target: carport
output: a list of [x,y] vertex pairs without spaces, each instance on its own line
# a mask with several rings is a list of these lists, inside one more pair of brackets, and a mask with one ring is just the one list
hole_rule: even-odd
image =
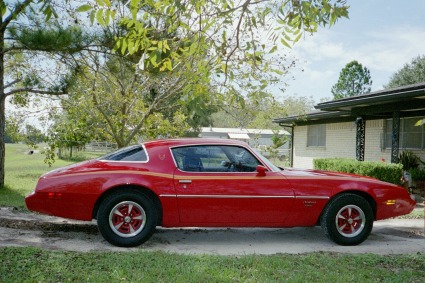
[[[356,159],[364,162],[366,121],[380,119],[392,119],[391,146],[391,163],[398,163],[400,143],[400,119],[410,117],[425,116],[425,83],[420,83],[391,89],[387,89],[370,93],[317,104],[315,107],[319,111],[300,116],[293,116],[275,119],[274,122],[278,123],[282,126],[291,127],[302,125],[309,125],[321,123],[325,123],[346,122],[351,121],[356,124]],[[292,141],[293,137],[294,130],[292,131]]]

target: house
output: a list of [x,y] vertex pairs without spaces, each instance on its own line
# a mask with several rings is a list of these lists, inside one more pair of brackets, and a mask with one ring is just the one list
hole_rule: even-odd
[[290,133],[285,130],[274,131],[269,129],[254,129],[232,128],[224,128],[206,127],[202,127],[199,137],[204,138],[211,138],[234,139],[244,141],[248,143],[252,147],[259,149],[260,151],[264,151],[269,146],[273,145],[272,138],[276,133],[280,136],[284,136],[288,137],[288,142],[283,145],[279,150],[279,154],[288,156],[289,152],[290,142]]
[[317,104],[315,108],[319,110],[302,116],[291,116],[273,120],[280,125],[292,129],[292,153],[291,166],[296,167],[313,168],[313,159],[318,158],[338,157],[353,158],[362,161],[381,161],[394,163],[398,162],[399,151],[410,150],[423,160],[425,160],[425,134],[424,125],[414,126],[419,120],[425,118],[425,82],[392,89],[388,89],[365,94]]

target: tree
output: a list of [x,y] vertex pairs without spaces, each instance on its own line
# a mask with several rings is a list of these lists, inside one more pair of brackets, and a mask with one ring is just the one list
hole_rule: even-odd
[[[392,75],[388,84],[383,87],[386,88],[392,88],[399,87],[412,84],[425,82],[425,54],[412,59],[411,64],[405,64],[403,68],[402,68]],[[418,126],[422,126],[425,122],[425,118],[418,121],[415,125]]]
[[[91,137],[101,137],[109,141],[115,142],[119,148],[126,146],[141,137],[150,139],[160,137],[173,137],[180,136],[189,128],[186,115],[182,113],[179,101],[181,90],[185,85],[184,79],[167,74],[161,74],[153,75],[147,72],[135,69],[135,65],[125,58],[114,56],[109,56],[99,61],[95,60],[98,56],[94,55],[93,62],[86,62],[79,73],[75,84],[71,87],[68,95],[63,97],[61,103],[67,117],[64,122],[61,118],[59,125],[76,124],[84,131],[92,133]],[[53,141],[59,137],[58,131],[54,131]]]
[[361,64],[354,60],[350,62],[341,70],[338,81],[332,88],[331,91],[335,99],[350,97],[370,92],[371,88],[372,82],[369,70]]
[[394,73],[391,77],[389,81],[383,88],[392,88],[399,87],[412,84],[425,82],[425,54],[412,59],[411,64],[406,64],[399,70]]
[[6,119],[5,130],[5,142],[8,143],[15,143],[19,142],[23,140],[23,134],[21,126],[24,122],[24,118],[20,115],[18,113],[14,113],[9,115]]
[[296,115],[302,115],[307,113],[313,109],[314,101],[311,97],[287,97],[281,101],[276,100],[273,96],[265,96],[261,99],[257,98],[246,98],[243,107],[236,103],[230,105],[222,106],[221,111],[217,112],[212,115],[211,125],[215,127],[246,128],[273,129],[277,130],[282,128],[271,120],[276,119],[274,118]]
[[[64,19],[60,21],[63,25],[53,19],[58,17],[57,7],[62,5],[64,1],[44,0],[18,0],[16,1],[0,1],[0,8],[0,188],[4,188],[4,174],[5,148],[4,144],[5,128],[6,98],[13,97],[12,102],[20,106],[26,106],[32,96],[51,95],[60,95],[65,93],[70,81],[70,76],[66,76],[68,69],[62,62],[69,56],[80,51],[86,47],[88,37],[77,27]],[[67,9],[62,9],[61,14],[66,14]]]
[[[161,72],[175,72],[177,68],[184,66],[188,75],[192,76],[190,86],[186,88],[186,94],[196,98],[198,94],[197,89],[203,89],[205,85],[212,84],[217,86],[217,92],[241,102],[245,94],[255,91],[261,91],[271,84],[276,83],[287,71],[277,50],[283,46],[289,47],[296,42],[306,33],[315,33],[319,26],[332,26],[340,17],[348,17],[348,7],[345,0],[273,0],[251,1],[202,0],[172,1],[168,0],[150,1],[133,0],[125,3],[121,9],[117,9],[115,2],[105,1],[90,2],[79,7],[78,11],[90,13],[91,20],[107,26],[119,13],[122,17],[121,24],[127,27],[128,32],[117,38],[115,48],[118,51],[129,56],[142,54],[139,65],[146,69],[153,68]],[[158,30],[174,36],[158,36]],[[206,60],[194,61],[200,54]]]
[[45,136],[42,132],[42,131],[35,127],[31,125],[27,124],[25,127],[24,140],[26,144],[31,145],[35,145],[41,142],[44,142],[45,140]]
[[87,125],[85,120],[78,116],[76,120],[67,112],[58,114],[50,112],[50,118],[54,120],[54,124],[50,128],[45,139],[49,146],[44,152],[45,154],[45,163],[52,165],[56,156],[56,152],[58,152],[59,157],[63,157],[63,149],[68,149],[68,157],[73,158],[73,149],[81,150],[87,143],[91,141],[94,136],[91,125]]

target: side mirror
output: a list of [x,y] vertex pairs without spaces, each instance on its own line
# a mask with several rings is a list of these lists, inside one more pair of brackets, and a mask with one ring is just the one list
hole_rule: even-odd
[[257,165],[256,170],[258,174],[256,175],[259,176],[266,176],[266,172],[269,170],[264,166],[260,165]]

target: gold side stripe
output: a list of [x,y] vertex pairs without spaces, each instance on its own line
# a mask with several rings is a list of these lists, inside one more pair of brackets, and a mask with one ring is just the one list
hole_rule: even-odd
[[260,177],[254,176],[234,176],[236,175],[229,176],[211,176],[207,175],[199,176],[193,176],[185,175],[187,176],[179,175],[173,176],[172,174],[160,173],[145,171],[123,170],[116,170],[114,171],[99,171],[79,173],[73,173],[65,175],[55,176],[49,177],[48,175],[47,178],[59,178],[65,176],[71,177],[91,175],[106,174],[106,175],[111,174],[128,174],[149,176],[180,180],[185,180],[189,179],[194,180],[260,180],[264,179],[268,180],[279,179],[285,179],[281,176],[264,176]]
[[278,199],[292,199],[295,197],[293,196],[268,196],[248,195],[177,195],[178,198],[224,198],[237,199],[235,198],[242,199],[269,199],[273,198]]
[[91,172],[77,173],[73,173],[65,175],[55,176],[51,177],[47,176],[47,178],[59,178],[65,176],[71,177],[78,176],[92,175],[105,174],[125,174],[142,175],[149,176],[166,178],[171,179],[173,179],[173,175],[171,174],[160,173],[144,171],[140,171],[120,170],[117,170],[113,171],[99,171]]
[[[94,175],[103,174],[128,174],[149,176],[180,180],[185,180],[189,179],[194,180],[287,180],[327,180],[325,179],[334,180],[344,180],[346,181],[350,178],[344,177],[316,177],[304,176],[300,177],[290,176],[257,176],[243,176],[232,173],[227,176],[221,176],[199,175],[177,175],[162,173],[152,172],[146,171],[124,170],[116,170],[114,171],[100,171],[77,173],[73,173],[65,175],[55,176],[48,176],[45,178],[59,178],[65,176],[71,177],[78,176]],[[356,179],[358,178],[350,180],[357,182],[369,181],[370,180]]]
[[238,198],[242,199],[249,198],[253,198],[262,199],[266,198],[285,199],[329,199],[329,197],[327,196],[308,196],[303,197],[297,196],[285,196],[279,195],[281,196],[263,195],[181,195],[167,194],[163,194],[159,196],[162,197],[183,198]]
[[188,179],[195,180],[263,180],[261,179],[270,180],[284,180],[285,178],[281,176],[264,176],[260,177],[256,176],[236,176],[232,175],[234,176],[175,176],[175,179],[180,180],[184,179],[184,180]]
[[328,199],[331,197],[327,196],[297,196],[294,198],[299,199]]

